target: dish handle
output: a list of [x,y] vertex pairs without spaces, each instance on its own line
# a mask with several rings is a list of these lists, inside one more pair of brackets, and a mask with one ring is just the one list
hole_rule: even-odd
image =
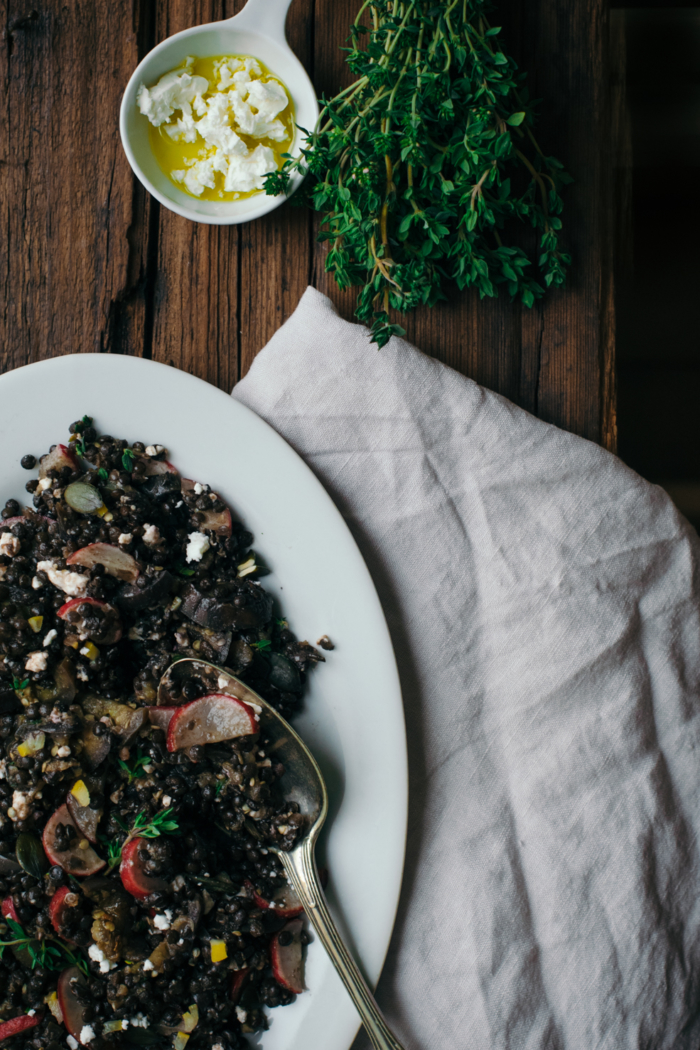
[[405,1050],[389,1028],[364,978],[341,938],[327,906],[318,875],[314,854],[314,845],[310,838],[306,838],[290,853],[277,851],[288,879],[346,988],[355,1006],[375,1050]]
[[245,6],[238,14],[227,20],[230,25],[234,25],[238,29],[245,29],[261,33],[267,37],[287,47],[285,27],[287,12],[292,0],[248,0]]

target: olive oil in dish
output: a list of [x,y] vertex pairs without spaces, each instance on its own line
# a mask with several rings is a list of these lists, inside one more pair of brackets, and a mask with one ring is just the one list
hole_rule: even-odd
[[281,167],[283,154],[289,152],[294,136],[294,111],[286,86],[260,61],[248,55],[223,55],[204,58],[188,57],[181,66],[167,73],[154,86],[141,85],[137,97],[138,110],[150,121],[149,135],[151,147],[160,167],[174,184],[190,196],[207,200],[239,200],[263,191],[264,175]]

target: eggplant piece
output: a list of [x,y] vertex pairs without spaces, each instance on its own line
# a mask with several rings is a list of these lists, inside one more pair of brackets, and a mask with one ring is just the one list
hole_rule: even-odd
[[115,602],[124,612],[135,613],[140,611],[166,599],[170,594],[175,584],[175,578],[166,569],[152,577],[143,575],[133,584],[124,584],[115,597]]
[[66,706],[73,702],[76,692],[75,669],[70,659],[66,657],[58,663],[54,671],[54,686],[48,689],[39,687],[36,691],[40,701],[57,703]]
[[92,730],[96,720],[88,720],[81,735],[83,747],[80,757],[81,763],[93,772],[105,760],[111,749],[112,737],[110,733],[106,732],[100,736],[96,736]]
[[141,492],[146,493],[152,500],[157,502],[163,500],[168,496],[175,493],[179,494],[181,490],[181,486],[179,474],[171,472],[167,472],[147,477],[141,487]]
[[268,682],[283,692],[299,693],[303,689],[299,670],[293,662],[281,654],[277,653],[269,653],[269,660],[270,670]]
[[232,603],[225,602],[199,591],[194,584],[188,584],[183,593],[183,603],[181,607],[182,614],[197,624],[215,631],[223,631],[231,629],[234,624],[237,610]]
[[222,601],[198,590],[196,584],[192,583],[184,590],[181,611],[187,618],[200,625],[215,631],[224,631],[232,629],[237,631],[258,628],[269,622],[272,610],[272,597],[255,584],[246,583],[239,585],[233,601]]
[[185,655],[216,661],[222,664],[226,662],[232,639],[232,632],[217,632],[193,623],[182,625],[175,634],[175,641],[179,652]]

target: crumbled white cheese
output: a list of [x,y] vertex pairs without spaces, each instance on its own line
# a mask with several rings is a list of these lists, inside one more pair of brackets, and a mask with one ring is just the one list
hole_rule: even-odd
[[20,551],[20,540],[11,533],[5,532],[0,535],[0,555],[11,557],[13,557]]
[[122,1030],[126,1030],[128,1028],[129,1024],[129,1019],[122,1019]]
[[247,1011],[240,1007],[241,1006],[236,1006],[235,1010],[238,1021],[242,1024],[246,1023],[247,1017]]
[[36,1010],[35,1009],[31,1009],[27,1011],[27,1015],[30,1016],[35,1016],[36,1012]]
[[229,163],[224,182],[224,191],[229,192],[249,192],[253,190],[262,189],[264,185],[264,175],[276,169],[276,164],[273,151],[267,146],[258,145],[252,152],[245,156],[233,156],[229,158]]
[[[143,968],[146,972],[154,969],[154,965],[150,959],[146,959],[143,964]],[[136,1023],[134,1020],[132,1023]]]
[[71,1034],[66,1037],[66,1041],[71,1050],[77,1050],[79,1043]]
[[153,919],[154,924],[156,928],[162,931],[170,929],[172,918],[172,910],[167,910],[162,914],[156,914]]
[[32,588],[36,590],[42,589],[43,585],[43,581],[36,576],[34,576],[32,580]]
[[116,964],[109,961],[99,947],[95,944],[91,944],[88,950],[88,954],[91,959],[99,964],[100,972],[102,973],[106,973],[115,968]]
[[76,672],[78,679],[84,682],[88,681],[89,677],[86,669],[82,666],[79,666]]
[[2,759],[0,762],[0,780],[5,779],[7,774],[6,760]]
[[37,488],[37,491],[41,493],[45,491],[51,487],[52,482],[50,478],[45,477],[39,480]]
[[119,535],[118,542],[121,545],[127,545],[132,542],[133,536],[131,533],[123,533]]
[[201,483],[197,482],[194,485],[194,490],[195,494],[200,495],[205,491],[205,487]]
[[164,446],[156,444],[157,445],[150,445],[146,447],[145,452],[149,457],[154,457],[158,455],[164,451]]
[[184,501],[181,500],[176,503],[176,509],[177,509],[184,505]]
[[43,642],[43,647],[48,647],[51,643],[57,636],[57,631],[53,627],[45,636]]
[[[143,1014],[139,1012],[135,1018],[131,1018],[130,1022],[132,1026],[146,1028],[148,1027],[148,1020]],[[146,969],[146,965],[144,962],[144,969]]]
[[[29,814],[32,797],[31,792],[22,792],[16,789],[13,793],[12,804],[8,810],[8,814],[12,820],[17,821],[27,820]],[[15,814],[13,817],[11,811]]]
[[[201,96],[211,89],[206,79],[190,75],[191,64],[185,70],[168,73],[151,89],[140,87],[138,97],[139,109],[157,127],[179,110],[180,116],[166,125],[166,133],[175,141],[203,143],[206,150],[201,151],[198,159],[185,160],[185,168],[171,171],[171,177],[184,185],[190,194],[200,197],[205,189],[216,189],[217,173],[224,175],[224,192],[247,192],[263,189],[265,174],[278,167],[273,150],[261,144],[250,150],[241,136],[283,142],[289,133],[284,123],[275,118],[289,106],[289,98],[282,84],[274,79],[262,80],[262,70],[254,59],[226,61],[218,67],[219,80],[216,91],[212,91],[206,100]],[[201,82],[206,86],[198,91],[195,82]],[[200,119],[196,121],[193,109]]]
[[[175,71],[165,74],[156,85],[149,89],[145,85],[141,85],[137,94],[137,102],[140,112],[145,115],[154,126],[158,127],[169,119],[176,110],[180,110],[184,117],[191,117],[192,102],[199,113],[202,107],[202,95],[208,90],[209,84],[205,77],[193,75],[186,68],[184,72]],[[188,59],[186,65],[191,68],[192,59]]]
[[92,1026],[86,1023],[81,1030],[79,1040],[81,1044],[85,1045],[95,1038],[95,1032]]
[[224,676],[219,676],[217,683],[219,689],[224,689],[229,685],[229,680]]
[[172,798],[168,795],[163,795],[161,802],[162,808],[166,808],[170,806],[172,802]]
[[61,745],[57,751],[57,756],[60,758],[65,758],[71,755],[71,749],[69,745]]
[[209,550],[210,545],[209,538],[204,534],[198,531],[190,533],[188,537],[189,541],[186,550],[186,560],[188,563],[194,561],[200,561],[205,553]]
[[37,651],[30,653],[25,663],[25,670],[32,672],[42,672],[47,669],[48,659],[48,654],[41,651]]
[[157,547],[161,541],[161,536],[157,526],[150,524],[144,524],[144,530],[143,541],[148,547]]
[[46,572],[51,583],[58,589],[72,597],[81,597],[85,595],[89,579],[85,576],[65,569],[61,570],[57,569],[52,561],[42,561],[37,564],[37,570]]

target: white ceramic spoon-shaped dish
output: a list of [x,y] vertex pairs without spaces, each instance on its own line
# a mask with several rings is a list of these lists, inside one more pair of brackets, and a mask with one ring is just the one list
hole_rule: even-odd
[[[149,192],[167,208],[193,221],[210,224],[228,225],[249,221],[264,215],[284,202],[286,195],[268,196],[262,192],[238,201],[218,201],[200,200],[189,195],[173,184],[160,167],[149,144],[149,122],[138,110],[136,98],[140,85],[151,86],[166,73],[176,68],[190,55],[201,57],[234,54],[249,55],[259,59],[284,83],[291,98],[297,126],[312,130],[319,114],[315,90],[304,68],[287,43],[285,32],[285,19],[291,0],[249,0],[244,9],[232,18],[189,28],[164,40],[145,56],[130,78],[122,100],[120,115],[120,132],[123,146],[133,171]],[[298,157],[304,139],[303,134],[298,130],[289,153]],[[297,175],[291,183],[294,189],[300,180]]]

